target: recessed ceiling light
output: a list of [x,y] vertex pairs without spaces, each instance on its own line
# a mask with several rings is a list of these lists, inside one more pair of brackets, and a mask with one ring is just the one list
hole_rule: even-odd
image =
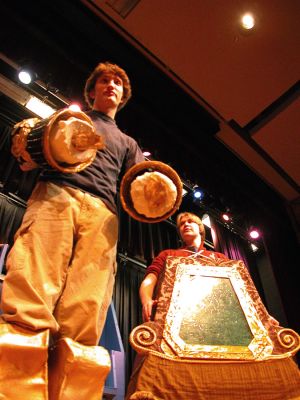
[[255,20],[252,14],[251,13],[247,13],[243,15],[241,20],[242,26],[244,29],[248,30],[252,29],[255,25]]

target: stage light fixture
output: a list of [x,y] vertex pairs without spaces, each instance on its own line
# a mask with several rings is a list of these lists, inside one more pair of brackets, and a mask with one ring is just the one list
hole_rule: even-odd
[[26,85],[30,84],[31,82],[37,78],[37,74],[29,68],[25,67],[21,69],[20,69],[18,73],[18,77],[20,81],[21,82]]
[[255,20],[253,15],[251,13],[247,13],[243,15],[241,19],[241,23],[242,27],[246,30],[250,30],[254,28],[255,24]]
[[249,232],[249,236],[253,239],[257,239],[261,236],[260,235],[259,231],[255,228],[251,228]]
[[201,190],[198,186],[194,186],[193,189],[193,197],[196,199],[201,200],[203,197],[203,191],[201,191]]
[[222,219],[227,222],[228,222],[232,219],[231,218],[227,213],[223,213],[222,215]]
[[150,157],[151,156],[151,152],[147,150],[145,150],[144,149],[143,154],[145,157]]
[[72,104],[70,104],[68,108],[72,111],[76,112],[79,111],[77,112],[81,111],[81,108],[78,104],[74,103]]

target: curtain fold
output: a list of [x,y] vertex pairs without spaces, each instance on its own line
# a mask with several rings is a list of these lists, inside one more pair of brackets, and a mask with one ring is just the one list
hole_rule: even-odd
[[13,243],[14,235],[21,223],[25,211],[24,207],[15,203],[14,200],[5,195],[0,192],[0,243],[7,243],[11,246]]
[[245,265],[248,265],[247,253],[245,247],[249,244],[238,236],[234,234],[232,234],[230,230],[219,224],[213,222],[212,225],[215,234],[213,238],[214,242],[215,251],[224,253],[227,257],[231,259],[240,260],[244,261]]
[[177,235],[176,225],[169,220],[156,223],[143,223],[132,218],[122,209],[119,199],[117,201],[118,206],[119,220],[119,241],[118,246],[119,252],[134,258],[144,263],[149,264],[156,255],[161,251],[167,248],[176,248],[180,246],[180,242],[178,234]]
[[125,366],[126,364],[125,376],[126,386],[129,379],[136,354],[130,345],[129,340],[129,336],[134,327],[142,323],[142,311],[139,296],[139,288],[144,276],[145,269],[131,261],[118,260],[118,269],[114,291],[113,299],[119,326],[121,337],[122,337],[125,354]]

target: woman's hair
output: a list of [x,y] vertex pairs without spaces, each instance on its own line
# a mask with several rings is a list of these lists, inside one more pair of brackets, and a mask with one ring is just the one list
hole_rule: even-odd
[[117,65],[107,62],[99,63],[87,80],[85,85],[84,92],[84,97],[87,104],[92,109],[94,100],[90,95],[90,93],[95,87],[96,82],[99,77],[104,73],[110,73],[114,74],[120,78],[121,78],[123,85],[123,95],[122,100],[118,107],[118,110],[125,106],[125,105],[131,96],[131,85],[128,77],[125,71]]
[[205,239],[205,228],[200,218],[196,215],[192,213],[188,212],[184,212],[177,215],[176,223],[178,231],[179,231],[180,224],[183,217],[184,218],[190,219],[193,221],[197,224],[198,224],[201,238],[201,243],[204,243]]

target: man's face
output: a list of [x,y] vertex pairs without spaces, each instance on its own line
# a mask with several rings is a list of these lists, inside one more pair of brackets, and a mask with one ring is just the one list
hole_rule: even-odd
[[121,102],[123,95],[123,84],[122,79],[118,76],[112,73],[104,73],[99,76],[96,82],[94,89],[90,92],[90,96],[94,99],[93,109],[104,112],[106,112],[108,108],[117,108]]
[[200,228],[198,224],[191,218],[187,216],[188,217],[182,217],[179,224],[179,232],[182,239],[185,243],[189,243],[193,240],[200,236]]

